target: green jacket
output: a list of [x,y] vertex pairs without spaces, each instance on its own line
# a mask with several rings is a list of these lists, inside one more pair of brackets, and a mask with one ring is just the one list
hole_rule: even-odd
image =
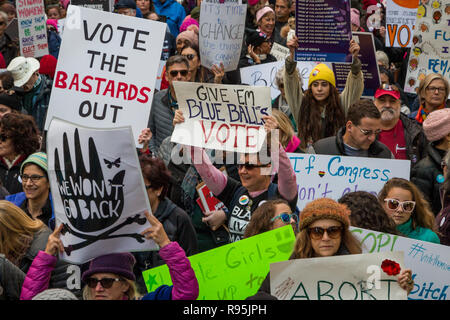
[[435,243],[440,244],[440,240],[437,234],[430,229],[418,226],[414,230],[412,227],[412,220],[411,217],[408,221],[401,225],[397,225],[397,230],[409,238],[425,241],[431,242]]

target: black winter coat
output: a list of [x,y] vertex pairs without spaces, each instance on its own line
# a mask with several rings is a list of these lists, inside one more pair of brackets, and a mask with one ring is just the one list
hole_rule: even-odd
[[441,164],[442,158],[445,153],[444,151],[436,149],[432,143],[430,143],[427,148],[427,156],[416,164],[412,170],[411,176],[411,180],[422,192],[429,203],[435,216],[438,214],[441,209],[440,188],[444,179]]

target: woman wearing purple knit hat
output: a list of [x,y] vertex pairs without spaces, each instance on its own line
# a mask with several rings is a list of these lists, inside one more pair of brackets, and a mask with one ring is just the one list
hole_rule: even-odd
[[436,110],[429,114],[423,123],[423,129],[426,137],[430,143],[427,147],[427,156],[418,162],[414,167],[411,174],[411,180],[422,192],[431,205],[434,216],[438,214],[442,207],[440,197],[440,189],[444,181],[444,177],[441,162],[448,150],[450,150],[450,108],[443,108],[445,109]]
[[[133,272],[133,268],[136,261],[133,255],[128,252],[108,254],[96,257],[90,262],[89,267],[82,275],[82,280],[86,285],[83,290],[83,300],[90,300],[193,300],[197,299],[199,290],[197,278],[184,251],[177,242],[170,241],[162,225],[156,217],[146,212],[146,217],[152,226],[141,233],[148,239],[153,239],[160,247],[159,254],[167,264],[173,285],[161,285],[151,292],[141,296],[136,287],[136,277]],[[39,251],[26,275],[21,294],[21,300],[29,300],[48,288],[48,281],[57,260],[58,253],[64,251],[63,244],[59,238],[63,226],[61,223],[49,237],[45,251]]]

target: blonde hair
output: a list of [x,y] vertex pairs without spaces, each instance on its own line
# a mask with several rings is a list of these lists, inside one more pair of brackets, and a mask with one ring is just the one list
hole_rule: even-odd
[[[135,281],[118,276],[121,280],[126,282],[129,286],[128,290],[124,293],[128,298],[128,300],[132,300],[136,299],[141,296],[140,295],[137,290],[136,284]],[[86,285],[84,286],[82,294],[83,300],[92,300],[93,298],[91,295],[91,288],[88,288],[90,287]]]
[[450,88],[449,82],[447,80],[443,75],[435,73],[430,73],[432,74],[429,74],[421,81],[417,90],[417,92],[419,96],[421,105],[423,105],[425,101],[423,97],[424,97],[426,88],[429,86],[432,81],[437,80],[442,80],[444,83],[445,87],[444,104],[449,94]]
[[292,139],[295,133],[292,125],[290,120],[287,116],[287,115],[280,111],[276,109],[272,109],[272,114],[276,119],[279,125],[280,133],[279,139],[281,144],[285,149],[289,143]]
[[17,265],[29,247],[30,244],[33,239],[35,233],[38,232],[46,227],[42,221],[38,219],[35,220],[29,217],[22,209],[10,202],[5,200],[0,200],[0,253],[2,253],[12,262]]

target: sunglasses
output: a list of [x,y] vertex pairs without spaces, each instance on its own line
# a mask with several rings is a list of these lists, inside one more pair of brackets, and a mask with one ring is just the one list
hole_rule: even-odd
[[362,133],[366,136],[377,135],[381,133],[381,130],[374,130],[376,131],[371,130],[363,129],[357,126],[357,127],[361,132]]
[[281,219],[283,223],[288,224],[291,222],[291,219],[294,219],[295,222],[297,222],[297,217],[296,215],[291,213],[292,214],[286,213],[282,213],[278,215],[271,219],[271,223],[272,222],[279,218],[280,219]]
[[1,25],[5,25],[7,23],[5,21],[1,21],[0,24]]
[[342,231],[342,227],[340,226],[333,226],[328,228],[316,227],[308,228],[309,234],[311,238],[315,240],[319,240],[323,238],[324,233],[326,232],[329,237],[333,239],[339,238],[341,235]]
[[242,164],[238,164],[237,166],[239,171],[240,170],[245,167],[246,170],[249,171],[255,168],[257,168],[266,167],[270,165],[268,164],[261,164],[259,165],[255,164],[246,163]]
[[169,72],[172,77],[175,77],[179,74],[177,73],[182,74],[180,75],[184,77],[187,76],[188,72],[188,71],[189,70],[172,70]]
[[103,288],[107,289],[111,288],[114,282],[122,280],[119,278],[104,278],[100,279],[92,278],[88,278],[86,281],[87,285],[91,288],[95,288],[99,282]]
[[397,210],[397,209],[401,204],[403,211],[408,212],[408,213],[413,211],[415,207],[415,201],[400,201],[396,199],[387,198],[383,200],[387,203],[387,207],[392,210]]
[[191,61],[197,56],[193,54],[187,54],[182,56],[186,57],[189,61]]

